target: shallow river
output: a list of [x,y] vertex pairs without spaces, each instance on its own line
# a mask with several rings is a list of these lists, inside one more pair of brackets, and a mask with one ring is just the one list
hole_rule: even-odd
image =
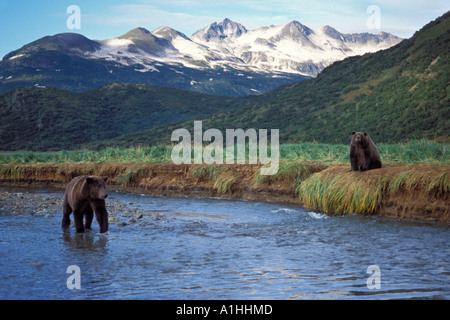
[[[60,227],[62,212],[50,216],[25,214],[15,215],[0,207],[0,299],[369,299],[450,298],[450,285],[449,250],[450,230],[446,225],[392,221],[388,219],[360,216],[332,217],[306,211],[301,206],[211,198],[180,198],[160,197],[109,191],[110,197],[132,204],[145,212],[157,213],[160,218],[126,225],[110,224],[109,234],[99,234],[95,218],[92,231],[82,235],[75,234],[72,224],[70,232],[64,233]],[[32,192],[64,195],[61,190],[23,189],[20,192]],[[80,289],[68,289],[69,285],[80,283]],[[67,270],[72,265],[79,267],[79,272]]]

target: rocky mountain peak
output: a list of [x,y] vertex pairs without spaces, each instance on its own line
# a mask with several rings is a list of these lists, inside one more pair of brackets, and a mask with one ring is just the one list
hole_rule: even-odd
[[123,39],[136,40],[134,39],[142,40],[146,40],[154,37],[149,30],[146,29],[141,27],[140,27],[133,29],[123,35],[118,37],[119,39]]
[[181,37],[187,40],[190,40],[186,35],[172,28],[166,26],[162,26],[152,31],[152,34],[158,37],[163,38],[170,41],[178,37]]
[[246,33],[247,29],[241,24],[233,21],[227,18],[226,18],[220,23],[215,22],[205,28],[198,31],[191,36],[194,38],[198,38],[202,40],[207,42],[212,41],[223,40],[227,38],[233,38],[238,37]]
[[332,27],[328,25],[325,26],[321,28],[323,29],[321,29],[324,34],[332,38],[340,40],[342,35],[341,33]]
[[297,21],[293,20],[285,25],[283,29],[284,32],[291,36],[297,36],[300,34],[307,37],[308,36],[314,33],[314,31],[313,30]]

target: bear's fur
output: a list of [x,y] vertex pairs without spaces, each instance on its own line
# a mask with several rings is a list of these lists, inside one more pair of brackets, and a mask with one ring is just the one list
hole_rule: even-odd
[[[75,228],[77,233],[83,233],[87,229],[91,229],[91,225],[93,218],[93,212],[95,212],[96,218],[100,227],[100,233],[108,232],[108,213],[106,209],[105,200],[107,196],[106,191],[106,183],[107,177],[89,176],[79,176],[72,179],[67,186],[64,197],[62,227],[65,230],[69,228],[70,224],[70,214],[73,212]],[[83,225],[83,216],[85,216],[85,225]]]
[[352,138],[350,146],[350,155],[351,171],[365,171],[373,169],[381,168],[382,164],[381,157],[377,148],[371,139],[367,132],[356,132],[352,131]]

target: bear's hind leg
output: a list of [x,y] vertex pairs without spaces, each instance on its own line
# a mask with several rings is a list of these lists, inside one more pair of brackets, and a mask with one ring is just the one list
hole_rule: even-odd
[[70,214],[72,213],[72,209],[68,204],[64,204],[63,211],[62,227],[65,231],[66,230],[69,228],[70,224]]

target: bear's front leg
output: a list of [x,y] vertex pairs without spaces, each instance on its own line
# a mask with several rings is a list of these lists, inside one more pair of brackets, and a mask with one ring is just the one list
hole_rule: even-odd
[[358,157],[357,155],[351,147],[350,153],[350,157],[349,155],[351,166],[351,170],[349,171],[359,171],[358,161]]
[[95,200],[91,200],[90,205],[94,212],[95,212],[96,218],[100,228],[100,233],[104,233],[108,231],[108,211],[107,213],[106,207],[105,200],[101,200],[97,199]]
[[108,212],[105,210],[107,209],[99,208],[100,209],[96,211],[96,218],[100,227],[100,233],[103,233],[108,232]]
[[90,230],[91,230],[91,226],[93,218],[93,210],[89,207],[88,206],[85,210],[84,214],[85,216],[85,229]]
[[98,210],[100,211],[96,212],[96,218],[100,227],[100,233],[103,233],[108,232],[108,212],[105,210]]
[[84,233],[85,229],[83,223],[83,213],[79,210],[74,210],[73,214],[74,216],[74,220],[75,228],[77,233]]
[[350,161],[351,159],[351,170],[349,171],[358,171],[359,169],[358,162],[356,158],[354,159],[351,158]]

